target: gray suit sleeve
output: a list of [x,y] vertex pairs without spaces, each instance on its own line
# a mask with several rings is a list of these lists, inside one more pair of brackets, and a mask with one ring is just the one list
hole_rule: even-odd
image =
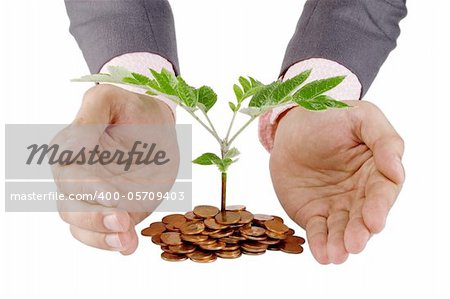
[[361,97],[365,94],[376,76],[381,66],[391,51],[395,48],[397,39],[400,33],[399,22],[407,15],[406,0],[307,0],[294,34],[288,45],[282,67],[281,76],[285,73],[290,66],[300,61],[312,58],[324,58],[337,62],[351,70],[359,79],[362,85]]
[[115,57],[126,53],[137,52],[148,52],[157,54],[165,58],[172,63],[178,75],[179,71],[174,22],[171,8],[167,0],[110,0],[106,1],[92,0],[65,0],[66,9],[70,20],[70,31],[76,40],[92,73],[97,73],[105,63]]

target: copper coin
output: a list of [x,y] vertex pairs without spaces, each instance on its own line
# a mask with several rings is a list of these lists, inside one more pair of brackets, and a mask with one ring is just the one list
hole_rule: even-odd
[[281,241],[278,239],[267,238],[264,240],[260,240],[259,242],[263,244],[270,245],[274,245],[279,243]]
[[181,239],[184,241],[195,243],[205,241],[208,239],[208,236],[204,235],[189,235],[181,234]]
[[295,233],[295,231],[291,228],[289,228],[288,232],[284,233],[287,235],[294,235]]
[[210,262],[215,260],[215,254],[211,252],[208,252],[197,250],[191,253],[187,254],[186,254],[192,261],[199,262],[206,262],[204,263]]
[[281,242],[279,246],[279,247],[282,251],[287,253],[298,254],[303,252],[303,250],[302,246],[296,243],[288,242]]
[[196,242],[197,245],[207,245],[216,243],[216,239],[211,239],[213,238],[209,239],[208,239],[204,241]]
[[185,254],[193,252],[196,250],[196,246],[195,246],[191,244],[183,244],[179,245],[175,245],[169,246],[169,250],[174,253],[181,254]]
[[301,237],[297,236],[287,236],[285,240],[284,241],[284,242],[288,242],[295,243],[301,245],[305,243],[305,239]]
[[239,249],[231,251],[223,251],[223,250],[216,252],[216,255],[221,258],[228,259],[232,259],[237,258],[241,256],[241,250]]
[[268,237],[264,235],[262,236],[256,236],[242,235],[248,240],[260,241],[268,239],[266,238]]
[[237,212],[238,211],[242,211],[246,210],[246,206],[242,205],[228,205],[230,206],[226,206],[226,210],[229,211],[233,211]]
[[273,220],[274,220],[278,221],[282,223],[284,223],[284,221],[281,217],[273,215],[272,214]]
[[237,241],[242,241],[246,240],[246,238],[242,236],[232,235],[227,238],[233,239]]
[[225,212],[221,212],[215,216],[215,220],[220,224],[224,224],[226,225],[238,223],[240,220],[240,215],[238,212],[234,212],[226,211]]
[[241,218],[239,222],[239,224],[247,224],[252,222],[254,218],[254,215],[251,213],[247,211],[239,211],[239,212]]
[[157,234],[159,234],[165,231],[166,229],[165,225],[161,222],[156,222],[151,224],[150,225],[150,226],[142,230],[141,233],[144,236],[153,236]]
[[157,235],[152,236],[151,240],[154,244],[158,245],[162,245],[164,244],[161,240],[161,234],[157,234]]
[[185,219],[184,215],[178,214],[170,214],[172,215],[168,215],[162,218],[162,222],[165,224],[172,224],[178,222],[184,222],[186,221],[186,217]]
[[183,224],[180,228],[181,233],[187,235],[193,235],[201,233],[205,228],[205,226],[203,222],[201,221],[191,221]]
[[201,259],[196,259],[195,257],[191,257],[190,259],[195,262],[200,263],[209,263],[213,262],[217,260],[217,256],[214,254],[213,254],[207,258]]
[[179,228],[175,227],[174,224],[170,223],[171,224],[166,224],[165,226],[167,231],[172,232],[180,232]]
[[170,249],[168,245],[163,244],[161,247],[161,248],[164,252],[171,253],[175,254],[175,252],[174,252]]
[[210,235],[216,233],[217,233],[221,230],[214,230],[206,228],[201,232],[201,234],[209,236]]
[[282,223],[276,220],[269,220],[264,222],[264,226],[269,230],[275,233],[282,234],[283,234],[289,231],[289,227]]
[[176,262],[177,261],[183,261],[187,259],[187,257],[183,255],[174,254],[166,252],[164,252],[161,254],[161,258],[166,261]]
[[224,251],[231,251],[236,250],[240,248],[240,245],[238,244],[234,244],[226,243],[226,244],[225,248],[221,249]]
[[204,222],[205,226],[209,228],[209,229],[216,230],[220,230],[228,227],[225,225],[220,224],[216,222],[214,218],[207,218],[209,219],[205,219]]
[[252,243],[246,242],[241,245],[241,248],[247,251],[252,252],[259,252],[264,251],[267,249],[268,245],[256,242]]
[[220,250],[224,249],[226,247],[226,243],[224,242],[219,241],[211,244],[199,244],[200,247],[205,250],[209,250],[213,251]]
[[198,216],[203,218],[207,218],[214,217],[218,212],[219,214],[219,209],[213,206],[203,205],[201,205],[194,208],[193,213]]
[[194,211],[189,211],[190,212],[186,212],[184,215],[187,220],[192,220],[190,221],[196,220],[200,220],[204,218],[202,218],[197,216],[192,212]]
[[185,217],[183,221],[182,220],[178,220],[172,223],[168,224],[170,226],[171,224],[174,228],[179,229],[187,222],[187,220]]
[[248,236],[256,236],[256,237],[264,235],[266,231],[264,228],[254,226],[250,226],[252,227],[242,228],[240,230],[241,234]]
[[219,239],[230,236],[231,235],[235,232],[234,231],[233,229],[224,229],[226,230],[221,230],[218,232],[211,234],[210,235],[211,238]]
[[180,245],[183,243],[180,236],[180,233],[174,232],[165,232],[161,234],[161,238],[160,236],[162,242],[167,245]]
[[272,220],[275,218],[273,216],[264,214],[254,214],[254,218],[257,222],[258,221],[262,222]]
[[252,255],[256,256],[257,255],[261,255],[265,253],[266,251],[266,250],[259,252],[252,252],[244,250],[242,250],[242,253],[248,255]]
[[228,225],[228,227],[234,229],[238,229],[242,227],[246,227],[250,226],[250,222],[249,224],[244,224],[236,223],[238,224],[234,224]]
[[223,238],[220,240],[228,244],[236,244],[240,241],[238,240],[233,238],[227,237]]
[[274,251],[280,251],[280,248],[276,245],[269,245],[267,249],[267,250]]
[[271,238],[276,239],[282,240],[286,238],[288,236],[285,234],[280,234],[273,232],[269,230],[266,230],[266,235]]

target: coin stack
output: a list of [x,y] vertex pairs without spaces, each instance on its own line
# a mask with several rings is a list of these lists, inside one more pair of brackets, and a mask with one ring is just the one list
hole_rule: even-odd
[[152,242],[160,246],[162,250],[161,258],[167,261],[182,261],[188,258],[195,262],[206,263],[215,261],[218,257],[226,259],[231,259],[240,257],[242,253],[248,255],[263,255],[267,250],[280,251],[297,254],[303,252],[304,237],[294,236],[294,230],[285,225],[282,217],[262,214],[251,214],[243,205],[228,206],[224,212],[213,206],[203,205],[196,207],[191,211],[184,214],[172,214],[164,217],[161,222],[155,222],[141,231],[141,235],[151,237]]

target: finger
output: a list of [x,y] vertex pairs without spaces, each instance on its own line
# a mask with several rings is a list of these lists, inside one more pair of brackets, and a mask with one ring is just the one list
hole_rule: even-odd
[[398,186],[378,171],[374,171],[369,178],[366,187],[366,199],[362,208],[362,214],[365,225],[368,227],[371,233],[379,233],[384,228],[387,216],[389,211],[396,199],[400,190],[400,186]]
[[344,239],[345,247],[348,252],[353,254],[360,253],[365,247],[371,235],[369,230],[366,226],[361,216],[355,217],[350,219],[347,225],[344,235]]
[[344,234],[349,218],[348,211],[340,211],[333,213],[328,217],[327,222],[328,231],[327,250],[328,257],[330,262],[336,264],[340,264],[344,262],[348,257],[348,253],[345,247],[344,240]]
[[126,249],[121,251],[121,254],[125,255],[129,255],[133,253],[134,253],[137,248],[138,244],[138,237],[135,229],[135,225],[132,221],[132,219],[131,218],[129,234],[130,238],[128,243],[127,244]]
[[61,218],[68,224],[87,230],[95,232],[125,232],[129,230],[130,224],[130,217],[128,213],[120,209],[110,208],[95,204],[90,204],[83,201],[74,200],[74,201],[65,200],[63,201],[58,201],[58,208]]
[[397,184],[402,185],[405,176],[403,166],[401,162],[404,150],[404,142],[385,116],[377,107],[366,102],[361,102],[369,108],[365,109],[361,121],[360,136],[362,141],[372,150],[377,168],[385,176]]
[[89,246],[101,249],[116,251],[125,251],[129,250],[130,246],[133,246],[132,233],[130,230],[125,232],[117,233],[104,233],[92,231],[80,228],[74,225],[70,225],[70,230],[73,237],[82,243]]
[[97,85],[89,89],[84,95],[80,109],[77,114],[74,121],[75,124],[107,124],[111,123],[112,119],[116,112],[114,108],[119,95],[121,95],[121,89],[112,85],[106,84],[100,84],[102,85]]
[[119,194],[119,190],[112,184],[80,166],[76,165],[68,165],[62,166],[52,167],[53,176],[59,192],[63,193],[68,197],[80,198],[91,203],[96,203],[110,207],[115,207],[118,205],[117,194]]
[[369,239],[371,234],[369,230],[366,226],[363,220],[362,215],[362,207],[364,203],[364,198],[359,199],[361,200],[356,201],[353,205],[349,215],[349,221],[345,230],[344,237],[344,241],[346,249],[349,253],[355,254],[361,252],[364,248]]
[[327,221],[325,217],[321,216],[313,216],[307,223],[306,228],[307,236],[309,245],[312,253],[315,258],[319,263],[324,264],[328,264],[330,263],[327,252],[327,236],[328,232],[327,225]]

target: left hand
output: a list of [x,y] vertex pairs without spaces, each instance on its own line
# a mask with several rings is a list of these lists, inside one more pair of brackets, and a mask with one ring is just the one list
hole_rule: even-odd
[[380,232],[384,227],[387,215],[398,195],[404,180],[404,171],[401,161],[404,148],[403,141],[380,110],[373,104],[363,101],[346,101],[353,107],[346,109],[336,109],[320,112],[311,112],[298,107],[292,109],[285,114],[279,122],[270,161],[270,170],[275,190],[280,201],[289,216],[298,224],[306,230],[309,245],[314,256],[320,264],[343,263],[350,253],[358,253],[362,251],[372,234]]

